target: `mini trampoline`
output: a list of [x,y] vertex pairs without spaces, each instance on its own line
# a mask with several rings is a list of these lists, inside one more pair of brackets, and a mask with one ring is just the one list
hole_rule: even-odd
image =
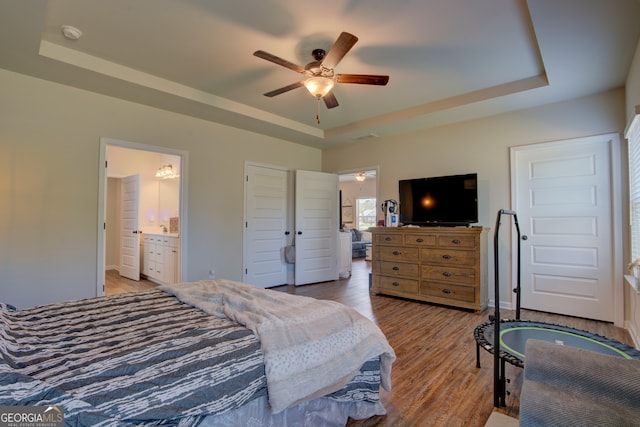
[[[515,211],[499,210],[497,218],[494,244],[495,260],[495,313],[490,317],[490,321],[477,326],[474,331],[474,335],[476,342],[476,366],[480,369],[480,347],[494,355],[494,406],[505,406],[506,385],[505,372],[505,361],[517,367],[523,368],[525,360],[525,345],[527,340],[534,339],[588,350],[608,355],[630,359],[640,359],[640,351],[621,342],[588,332],[565,326],[536,321],[520,320],[520,244],[521,236]],[[518,239],[517,250],[517,285],[515,290],[516,296],[516,318],[512,320],[506,319],[500,319],[499,305],[498,236],[502,214],[513,216]],[[499,347],[498,353],[494,350]]]

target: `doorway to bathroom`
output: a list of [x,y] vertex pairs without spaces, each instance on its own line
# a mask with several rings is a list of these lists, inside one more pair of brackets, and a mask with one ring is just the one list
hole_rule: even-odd
[[186,175],[187,154],[181,151],[106,138],[102,138],[100,145],[100,169],[98,250],[97,295],[105,295],[107,269],[113,276],[113,269],[123,278],[134,284],[142,278],[159,284],[181,281],[185,270],[186,252]]

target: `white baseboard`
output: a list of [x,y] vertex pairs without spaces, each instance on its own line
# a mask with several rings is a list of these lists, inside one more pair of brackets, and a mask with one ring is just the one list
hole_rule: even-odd
[[[511,302],[507,302],[501,301],[500,304],[500,310],[515,310],[514,306]],[[495,308],[495,300],[490,299],[488,302],[488,307],[491,308]]]

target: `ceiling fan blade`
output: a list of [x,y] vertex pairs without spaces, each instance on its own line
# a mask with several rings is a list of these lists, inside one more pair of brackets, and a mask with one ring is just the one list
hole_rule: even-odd
[[284,87],[265,93],[264,92],[264,96],[271,97],[273,97],[297,88],[303,86],[304,82],[303,81],[299,81]]
[[334,44],[328,52],[322,62],[322,65],[327,68],[332,69],[337,65],[346,54],[355,44],[358,40],[358,38],[350,33],[342,32]]
[[323,97],[326,107],[329,109],[339,106],[339,104],[335,95],[331,90],[328,94]]
[[254,56],[258,57],[290,69],[296,72],[301,73],[305,71],[304,67],[298,65],[269,53],[261,50],[257,50],[259,51],[254,52]]
[[386,85],[389,80],[389,76],[383,75],[375,75],[353,74],[337,74],[334,78],[336,82],[341,83],[359,84],[378,85]]

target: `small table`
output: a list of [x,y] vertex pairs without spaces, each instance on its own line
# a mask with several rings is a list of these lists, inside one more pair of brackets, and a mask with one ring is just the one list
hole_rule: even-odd
[[372,260],[372,243],[366,243],[365,245],[364,243],[365,251],[366,251],[365,260],[370,261]]

